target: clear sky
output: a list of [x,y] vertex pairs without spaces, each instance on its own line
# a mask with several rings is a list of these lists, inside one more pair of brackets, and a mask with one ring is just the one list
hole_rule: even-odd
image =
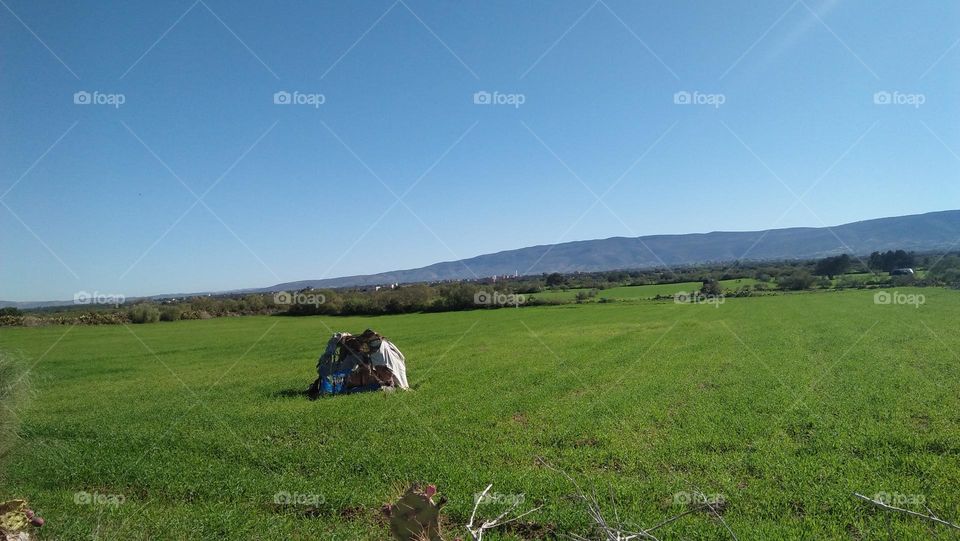
[[69,299],[78,291],[135,295],[258,287],[285,281],[379,272],[538,244],[618,236],[831,225],[871,218],[960,208],[960,3],[946,2],[784,0],[719,2],[590,0],[446,2],[418,0],[255,2],[212,0],[96,2],[1,0],[0,10],[0,300]]

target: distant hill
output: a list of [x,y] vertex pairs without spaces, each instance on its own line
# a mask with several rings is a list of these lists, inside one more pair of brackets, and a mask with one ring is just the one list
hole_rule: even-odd
[[868,220],[826,228],[793,228],[748,232],[715,232],[699,234],[659,235],[630,238],[622,237],[536,246],[482,255],[463,260],[437,263],[421,268],[317,280],[306,280],[279,284],[256,291],[273,291],[314,287],[340,287],[464,279],[518,273],[523,274],[648,268],[666,265],[677,266],[734,261],[740,259],[754,261],[817,258],[844,253],[866,255],[874,251],[901,249],[912,251],[935,251],[956,248],[960,239],[960,209],[915,215]]
[[[244,290],[239,292],[266,292],[307,288],[328,288],[482,278],[496,275],[615,270],[730,262],[740,259],[747,261],[810,259],[844,253],[866,255],[874,251],[901,249],[920,252],[956,249],[960,246],[960,209],[915,215],[868,220],[826,228],[793,228],[746,232],[715,232],[699,234],[659,235],[630,238],[622,237],[536,246],[482,255],[463,260],[438,263],[419,268],[374,274],[281,283],[269,287]],[[72,300],[26,303],[0,301],[0,307],[15,306],[26,308],[72,304]],[[188,296],[186,294],[150,296],[154,299]]]

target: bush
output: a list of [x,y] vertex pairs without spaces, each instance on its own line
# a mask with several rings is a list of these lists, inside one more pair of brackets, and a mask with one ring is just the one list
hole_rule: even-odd
[[0,326],[18,326],[23,325],[24,316],[0,315]]
[[587,291],[579,291],[576,293],[575,300],[578,303],[582,303],[591,298],[596,297],[598,293],[598,289],[591,289]]
[[718,281],[713,279],[708,279],[703,281],[700,290],[700,295],[711,296],[720,296],[723,292],[722,288]]
[[843,255],[825,258],[818,261],[815,267],[814,274],[818,276],[825,276],[831,279],[835,276],[844,274],[851,268],[852,261],[849,255],[843,253]]
[[960,257],[956,256],[949,256],[943,258],[936,262],[928,271],[927,275],[932,279],[942,284],[949,285],[953,285],[960,284]]
[[567,280],[565,276],[559,273],[555,272],[546,277],[546,286],[553,287],[560,286],[566,283]]
[[181,317],[182,311],[180,307],[172,305],[167,305],[160,308],[159,319],[161,321],[178,321]]
[[160,312],[157,307],[151,304],[139,304],[130,308],[128,312],[128,316],[131,322],[137,324],[150,323],[154,323],[160,320]]
[[803,290],[811,288],[815,280],[808,270],[799,270],[783,276],[778,279],[778,284],[781,289],[786,290]]

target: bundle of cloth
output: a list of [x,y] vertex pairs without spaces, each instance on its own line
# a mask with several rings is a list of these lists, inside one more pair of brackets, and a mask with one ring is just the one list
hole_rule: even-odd
[[393,343],[371,329],[367,329],[361,335],[355,335],[345,332],[337,332],[332,335],[318,361],[317,368],[318,377],[307,391],[312,396],[332,395],[377,390],[408,389],[404,356]]

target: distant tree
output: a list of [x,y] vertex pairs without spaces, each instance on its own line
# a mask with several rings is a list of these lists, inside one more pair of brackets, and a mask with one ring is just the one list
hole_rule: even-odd
[[960,284],[960,257],[956,256],[948,256],[937,261],[927,270],[927,276],[932,279],[943,284],[954,285]]
[[798,270],[788,274],[780,276],[778,280],[778,284],[781,289],[788,290],[803,290],[811,288],[815,281],[815,279],[807,270]]
[[614,283],[624,282],[628,280],[630,276],[627,272],[621,271],[615,271],[607,273],[606,277],[606,281]]
[[19,316],[23,314],[18,308],[14,307],[5,307],[0,309],[0,316]]
[[566,283],[566,278],[561,274],[556,272],[547,276],[546,281],[546,285],[552,287],[558,286],[562,285]]
[[845,274],[849,269],[851,265],[851,260],[850,256],[846,254],[825,258],[818,261],[813,274],[819,276],[826,276],[832,280],[837,275]]
[[876,271],[880,271],[889,272],[897,268],[909,268],[915,266],[916,262],[916,256],[911,252],[909,253],[903,250],[880,252],[876,251],[871,254],[868,261],[869,267]]
[[700,291],[702,295],[714,296],[718,296],[722,294],[722,288],[717,280],[712,279],[708,279],[703,281]]

